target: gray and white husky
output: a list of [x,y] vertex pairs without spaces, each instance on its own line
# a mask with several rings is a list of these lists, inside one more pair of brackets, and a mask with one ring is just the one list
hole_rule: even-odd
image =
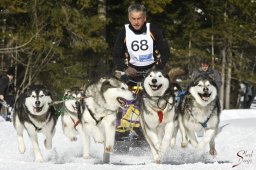
[[170,144],[171,137],[172,137],[175,126],[175,111],[175,102],[174,91],[173,87],[170,82],[169,77],[163,72],[159,70],[151,70],[146,76],[143,82],[144,96],[142,100],[142,107],[141,122],[144,135],[151,149],[155,163],[160,163],[161,156],[165,153]]
[[77,87],[73,87],[70,89],[65,90],[64,95],[65,103],[64,101],[63,105],[62,123],[62,128],[64,132],[65,135],[72,141],[76,141],[77,139],[76,135],[79,133],[82,135],[83,135],[83,131],[81,122],[80,122],[82,114],[83,111],[85,106],[84,101],[85,94],[84,89]]
[[58,117],[56,115],[54,107],[50,105],[52,98],[50,93],[48,89],[41,85],[31,85],[19,98],[16,103],[13,116],[13,120],[14,126],[17,132],[18,138],[18,148],[20,153],[25,153],[25,146],[23,138],[23,131],[25,128],[31,140],[33,146],[35,158],[35,162],[43,162],[43,159],[38,143],[37,133],[43,133],[46,137],[44,144],[47,149],[51,149],[52,145],[52,139],[54,135],[56,122]]
[[[220,107],[218,95],[218,90],[216,85],[210,77],[206,76],[199,76],[194,80],[188,88],[188,92],[184,97],[181,104],[181,114],[179,114],[179,128],[181,132],[182,136],[182,141],[181,146],[185,148],[188,144],[188,139],[195,148],[202,149],[209,143],[210,149],[209,153],[213,156],[217,154],[215,147],[215,138],[218,132],[218,128],[220,119]],[[202,139],[198,143],[198,141],[194,133],[202,130],[204,130],[205,133]]]
[[95,141],[100,143],[104,143],[104,152],[109,153],[113,151],[115,137],[116,119],[116,115],[118,107],[124,107],[127,101],[134,100],[134,94],[129,90],[127,85],[115,78],[110,77],[108,78],[102,78],[95,83],[91,84],[86,88],[85,93],[86,98],[84,99],[85,105],[85,109],[82,115],[82,121],[85,140],[84,141],[84,158],[89,157],[89,136],[93,137]]

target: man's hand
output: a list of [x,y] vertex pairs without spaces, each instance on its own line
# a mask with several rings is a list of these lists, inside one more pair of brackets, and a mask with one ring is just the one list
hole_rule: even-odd
[[137,70],[131,67],[129,67],[125,70],[125,74],[128,76],[132,77],[136,76],[137,72]]
[[4,96],[2,95],[0,95],[0,100],[4,100]]

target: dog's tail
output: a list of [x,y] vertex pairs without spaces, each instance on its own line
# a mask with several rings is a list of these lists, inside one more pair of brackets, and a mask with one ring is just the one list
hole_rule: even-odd
[[175,67],[175,68],[170,69],[168,73],[169,76],[171,81],[174,82],[175,82],[178,77],[183,76],[188,74],[188,70],[184,68],[179,67]]

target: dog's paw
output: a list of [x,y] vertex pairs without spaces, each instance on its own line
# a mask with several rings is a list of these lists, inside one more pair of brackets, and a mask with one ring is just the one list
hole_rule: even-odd
[[47,150],[50,150],[52,147],[52,143],[51,142],[47,142],[46,138],[44,141],[44,145]]
[[20,153],[23,154],[25,153],[26,148],[24,144],[19,144],[18,148]]
[[111,146],[109,146],[105,148],[105,151],[108,153],[113,152],[113,147]]
[[155,161],[156,164],[161,164],[161,163],[160,159],[156,160]]
[[39,158],[38,156],[35,160],[35,162],[40,163],[44,162],[43,158],[40,156]]
[[94,141],[97,143],[103,143],[104,142],[104,138],[103,135],[99,134],[98,135],[94,135]]
[[212,149],[212,147],[209,151],[209,154],[213,156],[216,156],[217,154],[217,153],[216,149]]
[[91,157],[88,155],[83,155],[84,160],[85,159],[89,159]]
[[174,148],[176,144],[176,139],[174,138],[172,138],[170,144],[171,148]]
[[204,148],[205,144],[201,142],[197,144],[195,148],[200,149],[198,150],[202,150]]
[[188,142],[181,142],[181,148],[186,148],[188,146]]
[[70,137],[70,141],[73,141],[71,142],[76,141],[77,141],[77,137]]

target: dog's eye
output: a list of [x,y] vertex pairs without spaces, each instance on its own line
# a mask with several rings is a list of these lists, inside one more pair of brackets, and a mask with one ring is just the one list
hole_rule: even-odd
[[123,90],[125,90],[125,88],[123,87],[120,88]]
[[199,87],[202,87],[202,85],[198,84]]
[[36,96],[34,95],[31,96],[34,98],[36,98]]
[[157,76],[160,77],[162,77],[162,75]]
[[42,97],[41,98],[45,95],[41,95],[38,97]]

